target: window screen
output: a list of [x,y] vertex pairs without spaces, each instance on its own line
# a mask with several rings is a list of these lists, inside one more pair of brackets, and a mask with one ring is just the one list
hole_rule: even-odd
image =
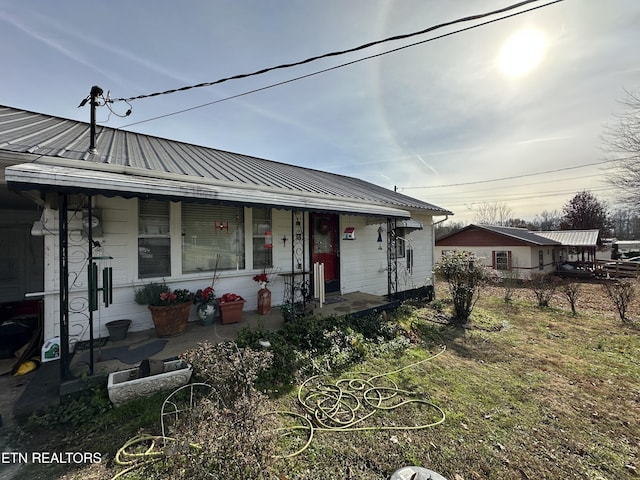
[[162,277],[171,275],[170,241],[170,215],[168,202],[152,200],[139,200],[138,239],[138,278]]

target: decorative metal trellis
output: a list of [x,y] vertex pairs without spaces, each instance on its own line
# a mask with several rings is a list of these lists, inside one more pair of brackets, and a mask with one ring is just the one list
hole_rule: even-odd
[[398,240],[397,235],[397,222],[395,218],[387,218],[387,264],[388,286],[388,295],[393,298],[395,297],[398,292],[398,272],[397,249],[397,244]]
[[[89,337],[89,374],[93,375],[94,361],[94,313],[100,306],[99,293],[102,293],[102,302],[106,308],[113,302],[112,287],[112,268],[110,264],[111,257],[107,255],[94,255],[95,249],[102,247],[93,238],[93,216],[92,197],[88,197],[86,213],[88,221],[85,225],[82,219],[82,209],[75,205],[73,211],[69,211],[69,195],[60,192],[58,196],[59,234],[59,260],[60,362],[61,376],[63,380],[69,379],[71,354],[69,347],[71,337],[82,338],[88,329]],[[70,228],[70,225],[82,222],[82,228]],[[70,296],[70,289],[78,292]],[[72,333],[72,328],[78,331]]]
[[306,257],[307,253],[305,233],[305,214],[301,211],[291,211],[291,271],[287,274],[282,274],[285,282],[284,293],[284,303],[289,303],[296,307],[301,305],[303,310],[311,291],[308,278],[307,263]]

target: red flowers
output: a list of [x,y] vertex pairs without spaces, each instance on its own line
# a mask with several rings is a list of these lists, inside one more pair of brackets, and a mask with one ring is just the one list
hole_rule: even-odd
[[263,272],[263,273],[255,275],[253,278],[253,280],[259,283],[268,283],[268,278],[267,274]]
[[243,299],[242,297],[236,294],[230,293],[226,293],[220,297],[219,301],[220,303],[231,302],[242,301]]
[[206,287],[205,289],[199,290],[196,293],[194,299],[194,303],[200,303],[204,304],[209,303],[215,300],[215,290],[211,287]]
[[190,302],[192,298],[191,292],[186,289],[175,289],[177,290],[161,292],[159,296],[160,300],[158,303],[158,306],[168,306],[175,305],[183,303]]
[[160,294],[160,298],[162,302],[170,303],[174,301],[177,297],[177,295],[172,292],[164,292]]

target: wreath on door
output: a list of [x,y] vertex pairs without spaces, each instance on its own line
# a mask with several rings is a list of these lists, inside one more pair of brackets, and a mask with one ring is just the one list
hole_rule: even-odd
[[317,225],[317,230],[320,234],[324,235],[327,235],[330,231],[331,230],[331,226],[329,220],[325,218],[322,218],[318,220]]

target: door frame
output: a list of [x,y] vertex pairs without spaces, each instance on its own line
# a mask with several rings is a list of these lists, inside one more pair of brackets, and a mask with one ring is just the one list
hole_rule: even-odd
[[[340,274],[340,237],[339,233],[340,221],[340,214],[311,212],[310,214],[309,243],[311,264],[313,265],[316,260],[316,234],[319,228],[326,229],[328,226],[329,230],[327,233],[331,235],[332,251],[333,255],[331,258],[333,263],[332,268],[327,268],[325,260],[325,294],[340,293],[341,289]],[[327,280],[326,275],[334,270],[335,278]],[[323,219],[328,221],[328,223],[319,224]],[[322,255],[329,255],[326,252]]]

